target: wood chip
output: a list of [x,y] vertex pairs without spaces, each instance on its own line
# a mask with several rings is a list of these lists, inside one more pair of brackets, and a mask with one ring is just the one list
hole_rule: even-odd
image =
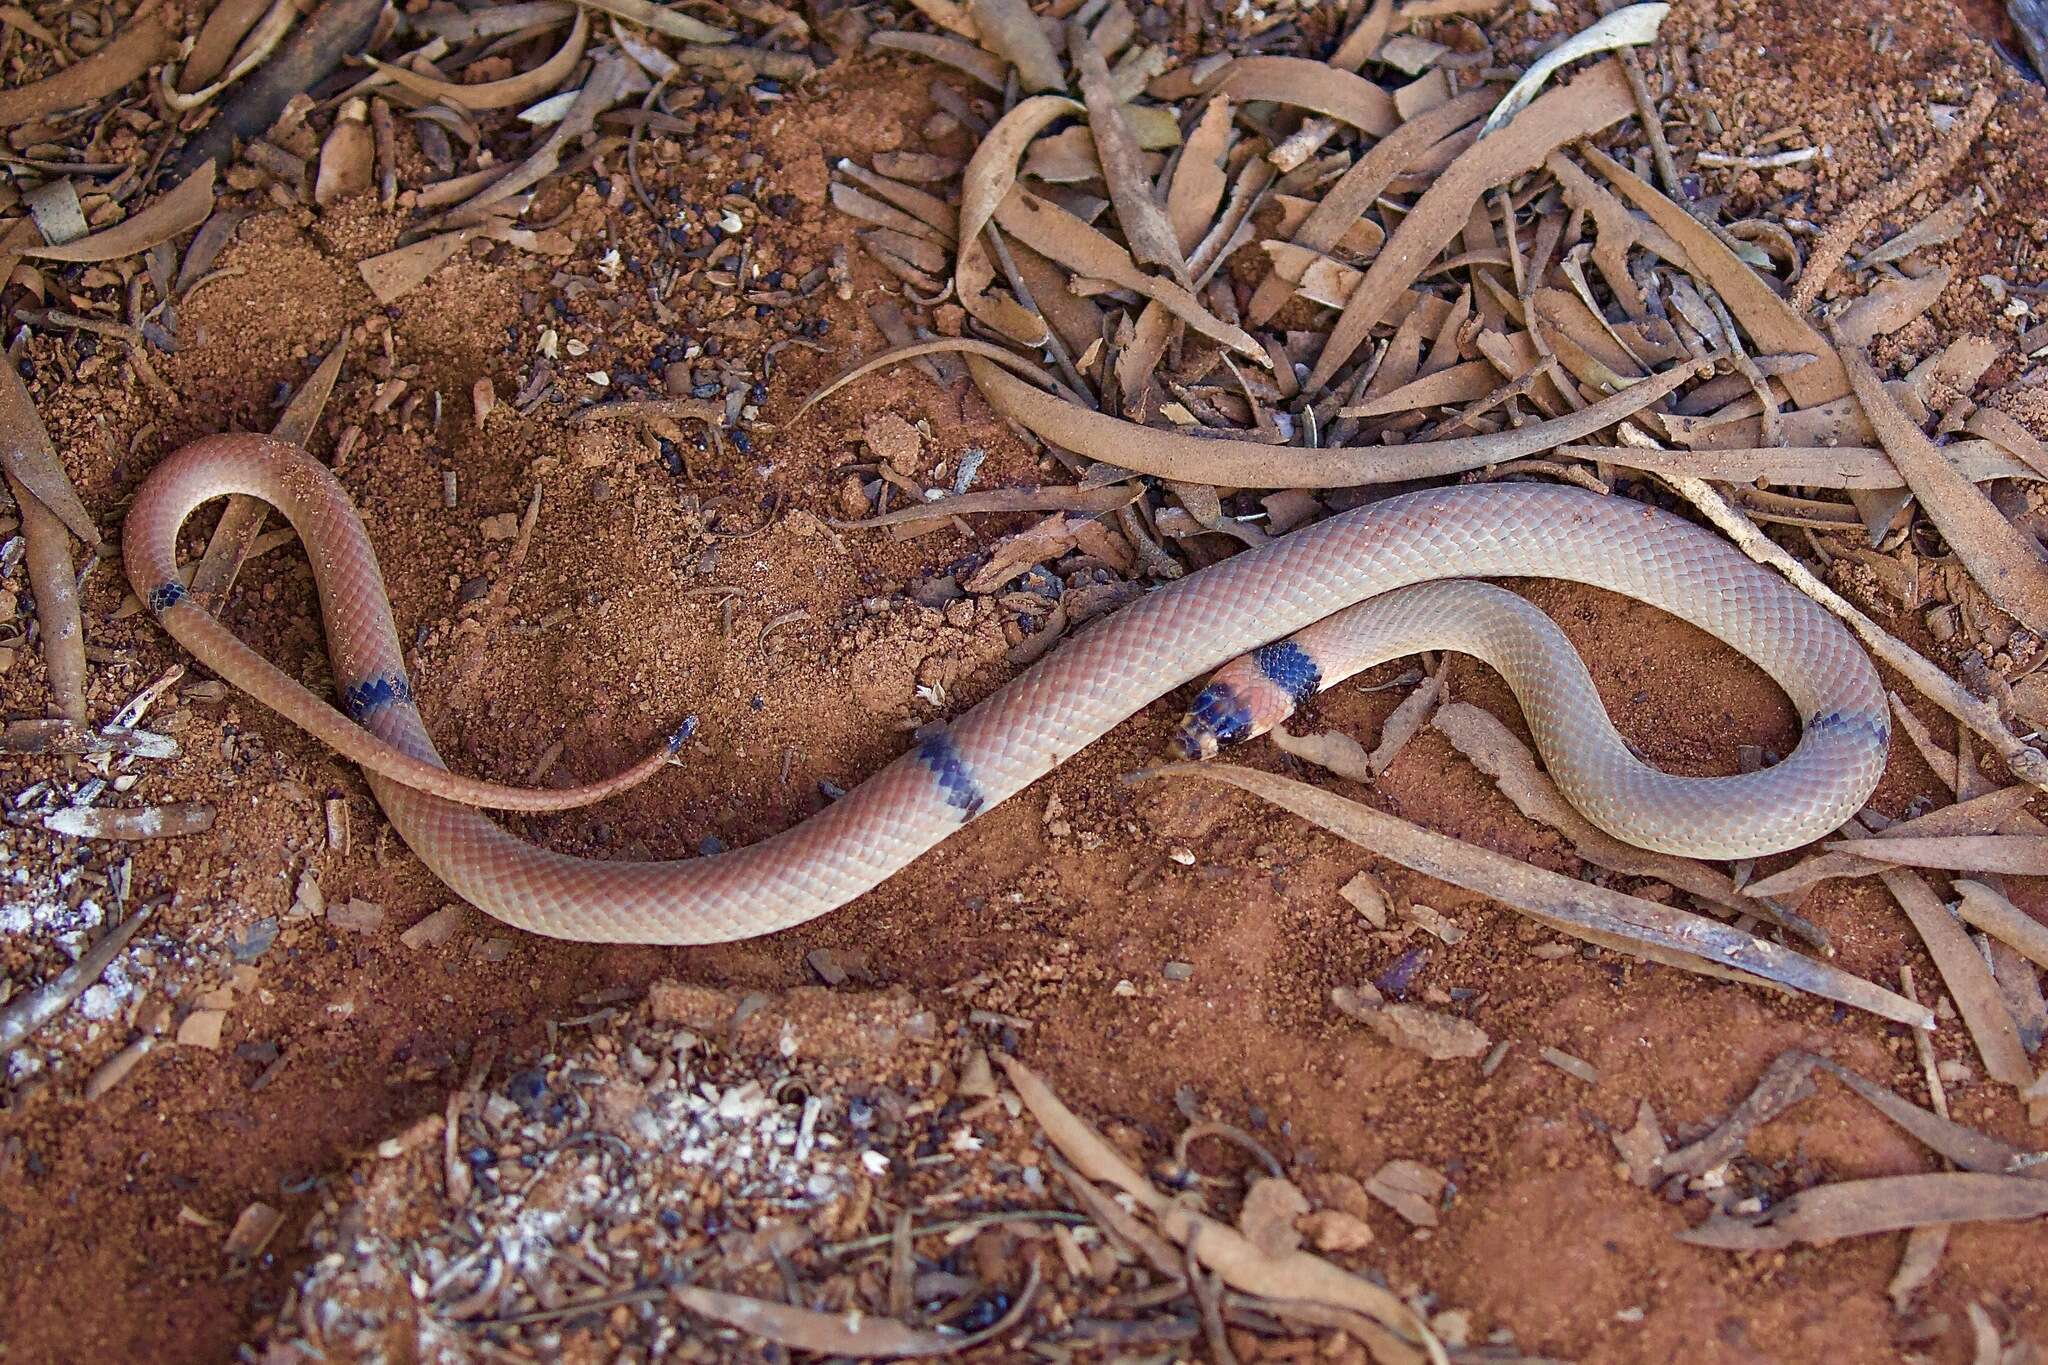
[[1466,1020],[1440,1010],[1404,1003],[1387,1004],[1377,999],[1378,992],[1369,986],[1359,989],[1338,986],[1331,993],[1332,1003],[1343,1013],[1372,1029],[1391,1045],[1438,1062],[1483,1056],[1493,1042],[1487,1032]]
[[117,808],[103,807],[74,807],[52,812],[43,818],[43,827],[51,832],[74,837],[116,840],[138,840],[184,836],[203,832],[213,827],[216,809],[209,803],[183,802],[144,807]]
[[1448,1181],[1438,1171],[1413,1160],[1397,1158],[1387,1162],[1363,1183],[1366,1192],[1390,1208],[1411,1225],[1432,1228],[1439,1226],[1438,1205]]
[[1590,1064],[1572,1055],[1555,1048],[1546,1046],[1539,1050],[1539,1057],[1547,1063],[1589,1085],[1598,1085],[1599,1071]]

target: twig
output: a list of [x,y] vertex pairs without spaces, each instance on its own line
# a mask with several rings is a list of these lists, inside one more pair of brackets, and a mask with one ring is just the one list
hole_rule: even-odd
[[1638,54],[1633,48],[1623,47],[1619,53],[1623,70],[1637,105],[1639,118],[1648,139],[1659,178],[1669,196],[1681,204],[1688,201],[1682,189],[1678,171],[1664,132],[1661,119],[1646,80]]
[[114,338],[128,348],[130,359],[139,377],[162,398],[175,402],[178,396],[154,369],[147,357],[147,343],[138,330],[125,324],[76,315],[55,308],[19,310],[17,317],[34,326],[53,327],[85,331]]
[[302,24],[275,56],[250,76],[213,122],[187,145],[174,167],[174,176],[180,180],[208,161],[223,161],[232,155],[236,140],[257,136],[271,127],[293,97],[305,92],[335,70],[347,56],[370,37],[385,0],[328,0],[316,14]]
[[2048,757],[2019,740],[2006,726],[1994,704],[1976,698],[1921,655],[1876,624],[1859,609],[1819,580],[1808,568],[1770,539],[1739,509],[1703,479],[1685,475],[1661,472],[1658,476],[1700,510],[1756,562],[1778,569],[1797,587],[1849,626],[1880,660],[1903,675],[1916,689],[1986,741],[2018,779],[2048,792]]
[[0,1011],[0,1054],[11,1050],[60,1013],[101,976],[164,898],[145,904],[95,944],[54,979],[19,996]]

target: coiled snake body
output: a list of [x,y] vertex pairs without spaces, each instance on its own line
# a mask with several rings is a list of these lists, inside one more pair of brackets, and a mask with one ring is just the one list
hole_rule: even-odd
[[[1595,823],[1638,845],[1703,857],[1746,857],[1795,847],[1836,828],[1867,799],[1883,770],[1890,731],[1884,696],[1873,666],[1847,631],[1813,603],[1715,537],[1655,508],[1560,486],[1479,485],[1402,494],[1326,520],[1153,592],[1067,644],[819,814],[756,845],[710,857],[663,862],[596,861],[546,851],[509,834],[468,802],[543,810],[574,802],[557,792],[532,797],[447,773],[418,715],[374,552],[355,509],[332,473],[294,446],[243,434],[204,438],[169,457],[149,476],[124,525],[124,561],[136,592],[201,663],[362,764],[379,802],[408,845],[455,893],[510,925],[577,941],[699,945],[766,934],[808,921],[876,886],[972,819],[1020,791],[1162,694],[1251,650],[1207,691],[1181,732],[1196,753],[1269,725],[1298,698],[1378,660],[1424,649],[1459,649],[1489,658],[1509,677],[1558,784]],[[1764,668],[1792,698],[1806,729],[1785,761],[1741,778],[1680,778],[1641,765],[1614,731],[1578,658],[1532,606],[1485,585],[1434,581],[1469,576],[1543,576],[1576,580],[1645,601],[1705,628]],[[246,648],[184,593],[173,554],[179,526],[200,503],[238,492],[275,504],[297,529],[314,567],[336,681],[354,717],[345,716]],[[631,784],[659,755],[619,778],[578,790],[583,799]]]

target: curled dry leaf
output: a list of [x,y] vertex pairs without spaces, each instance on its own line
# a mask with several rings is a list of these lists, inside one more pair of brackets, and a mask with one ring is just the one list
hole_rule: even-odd
[[1960,235],[1969,224],[1984,202],[1983,190],[1979,187],[1955,198],[1911,227],[1891,238],[1855,263],[1854,269],[1861,271],[1876,265],[1902,260],[1917,251],[1943,244]]
[[[1236,1289],[1277,1299],[1302,1301],[1350,1310],[1387,1325],[1387,1352],[1412,1357],[1414,1351],[1401,1340],[1421,1343],[1431,1361],[1446,1362],[1441,1346],[1416,1314],[1393,1293],[1299,1249],[1279,1256],[1263,1252],[1239,1231],[1168,1199],[1092,1128],[1063,1103],[1040,1078],[1013,1057],[996,1056],[1018,1094],[1058,1151],[1088,1180],[1110,1184],[1131,1197],[1138,1210],[1158,1220],[1161,1231]],[[1095,1192],[1100,1205],[1116,1207]]]
[[1995,887],[1975,880],[1961,879],[1953,883],[1961,899],[1959,910],[1964,920],[2002,942],[2038,965],[2048,966],[2048,928],[2016,906]]
[[1008,1311],[996,1323],[978,1333],[960,1334],[914,1328],[895,1319],[858,1313],[831,1313],[689,1285],[677,1286],[670,1291],[682,1308],[790,1348],[832,1356],[859,1358],[911,1358],[950,1354],[970,1350],[1010,1331],[1028,1311],[1039,1281],[1039,1266],[1035,1258],[1030,1261],[1029,1278]]
[[1031,93],[1064,89],[1066,82],[1064,69],[1047,31],[1024,0],[967,0],[966,7],[982,43],[1016,68],[1024,90]]
[[1527,106],[1550,76],[1573,60],[1612,49],[1644,45],[1653,42],[1670,7],[1663,3],[1640,3],[1613,10],[1597,22],[1544,53],[1512,86],[1482,126],[1481,136],[1491,135]]
[[[184,76],[174,82],[172,68],[167,64],[162,73],[159,95],[172,110],[182,113],[203,106],[268,58],[287,35],[299,13],[293,0],[275,0],[257,24],[241,42],[220,79],[194,89]],[[235,4],[221,4],[216,11],[237,9]],[[194,62],[200,59],[199,50],[195,47]],[[192,64],[188,63],[187,77]]]
[[1672,238],[1687,258],[1682,267],[1712,288],[1759,348],[1769,352],[1817,355],[1817,362],[1789,372],[1780,380],[1796,402],[1808,406],[1826,403],[1849,393],[1848,377],[1826,339],[1707,227],[1685,209],[1596,148],[1584,146],[1578,150],[1593,167]]
[[1610,58],[1566,85],[1540,97],[1498,133],[1461,153],[1432,185],[1387,240],[1333,328],[1305,385],[1311,391],[1325,387],[1432,259],[1465,228],[1480,197],[1491,188],[1540,167],[1551,153],[1568,142],[1587,137],[1636,112],[1633,97],[1619,64]]
[[715,45],[732,43],[736,35],[731,31],[708,24],[669,4],[658,4],[650,0],[575,0],[581,8],[597,10],[692,44]]
[[215,168],[210,162],[158,199],[114,226],[64,244],[27,247],[19,253],[30,258],[70,262],[101,262],[137,255],[203,224],[212,212],[215,200]]
[[2024,834],[1870,838],[1830,841],[1825,847],[1882,864],[1966,872],[2023,875],[2048,875],[2048,836]]
[[1925,157],[1861,199],[1836,219],[1810,250],[1791,304],[1800,311],[1811,307],[1870,224],[1891,213],[1917,193],[1947,174],[1975,144],[1997,100],[1996,91],[1988,86],[1978,90],[1960,118]]
[[1774,1250],[1802,1243],[1814,1243],[1932,1225],[2027,1220],[2048,1214],[2048,1183],[2018,1177],[1967,1172],[1944,1172],[1841,1182],[1808,1189],[1777,1203],[1754,1220],[1717,1215],[1678,1238],[1693,1245],[1743,1251]]
[[234,52],[256,25],[274,6],[273,0],[221,0],[212,6],[173,87],[180,93],[189,94],[211,81],[227,68]]
[[1697,1176],[1722,1165],[1742,1152],[1750,1133],[1807,1099],[1817,1091],[1810,1077],[1818,1059],[1794,1050],[1777,1056],[1752,1090],[1720,1124],[1702,1138],[1664,1157],[1659,1164],[1662,1172]]
[[1491,778],[1524,815],[1561,832],[1583,860],[1624,875],[1655,877],[1724,907],[1744,913],[1770,913],[1753,889],[1748,895],[1736,891],[1726,875],[1697,860],[1635,848],[1596,828],[1565,799],[1525,745],[1495,716],[1469,703],[1453,702],[1440,707],[1431,723],[1477,768]]
[[963,308],[994,331],[1022,345],[1035,348],[1043,344],[1047,335],[1045,321],[1008,295],[989,292],[995,278],[995,264],[981,235],[1014,185],[1024,151],[1034,137],[1057,119],[1086,112],[1082,105],[1063,96],[1037,95],[1022,101],[1001,117],[977,146],[963,174],[961,200],[958,211],[959,243],[955,269],[955,287]]
[[1092,489],[1054,487],[994,490],[950,496],[859,520],[828,519],[828,524],[837,529],[875,528],[972,514],[1057,511],[1086,515],[1108,514],[1129,505],[1142,495],[1142,486],[1125,482]]
[[973,354],[966,363],[985,396],[1001,411],[1060,448],[1139,472],[1191,483],[1240,488],[1326,488],[1433,478],[1529,456],[1607,428],[1676,390],[1697,374],[1690,364],[1674,368],[1570,415],[1492,434],[1402,445],[1324,448],[1278,447],[1242,440],[1191,436],[1129,423],[1040,392]]
[[[1836,337],[1842,344],[1861,350],[1878,337],[1891,334],[1923,315],[1931,308],[1950,281],[1950,273],[1944,266],[1918,278],[1901,276],[1896,279],[1880,281],[1866,296],[1850,306],[1836,325]],[[1777,481],[1791,483],[1781,476]]]
[[374,57],[365,58],[371,66],[400,85],[427,98],[470,110],[501,109],[529,104],[552,92],[571,74],[582,57],[589,31],[588,14],[578,7],[569,36],[558,51],[533,69],[496,81],[466,84],[425,76],[406,67],[388,63]]
[[[1678,450],[1651,449],[1637,446],[1609,447],[1571,444],[1557,449],[1560,456],[1591,461],[1601,460],[1662,475],[1686,476],[1739,485],[1764,481],[1783,486],[1860,490],[1890,490],[1906,487],[1905,480],[1883,449],[1865,446],[1803,447],[1748,447]],[[2036,477],[2039,471],[2001,451],[1991,440],[1958,442],[1942,448],[1942,453],[1963,477],[1977,484],[2000,478]]]

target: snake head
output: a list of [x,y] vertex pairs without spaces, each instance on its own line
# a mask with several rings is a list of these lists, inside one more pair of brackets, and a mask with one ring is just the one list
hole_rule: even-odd
[[1229,682],[1218,680],[1208,685],[1183,717],[1176,731],[1173,745],[1183,759],[1203,760],[1214,756],[1220,749],[1249,737],[1254,733],[1252,713]]

